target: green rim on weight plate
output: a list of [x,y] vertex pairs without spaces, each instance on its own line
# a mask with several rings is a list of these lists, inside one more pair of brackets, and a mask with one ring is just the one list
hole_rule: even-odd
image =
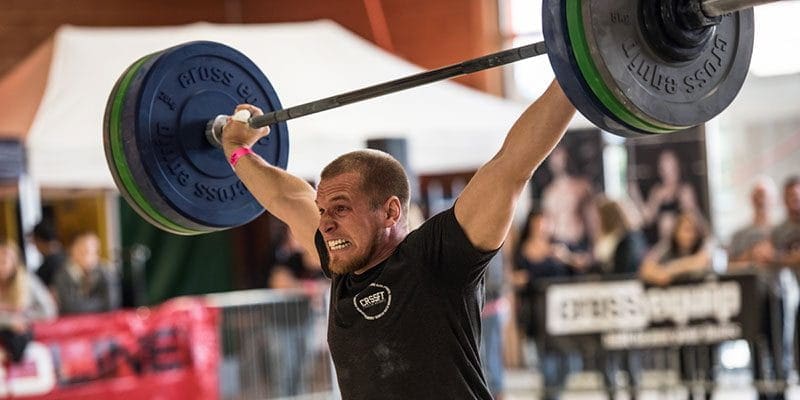
[[128,168],[121,142],[121,112],[128,88],[133,78],[139,70],[144,62],[154,56],[150,55],[139,60],[127,71],[114,95],[110,116],[109,131],[112,157],[118,177],[128,194],[140,211],[150,217],[151,221],[163,229],[170,232],[183,235],[194,235],[205,232],[188,229],[166,218],[153,208],[141,193]]
[[645,131],[655,133],[669,133],[686,128],[660,124],[653,124],[640,118],[633,114],[615,98],[613,94],[605,84],[591,58],[584,30],[581,4],[581,0],[566,0],[566,13],[569,36],[575,58],[586,83],[605,107],[622,121],[632,126]]

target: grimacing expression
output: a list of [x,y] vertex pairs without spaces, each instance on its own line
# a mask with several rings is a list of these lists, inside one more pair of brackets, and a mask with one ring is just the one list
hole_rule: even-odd
[[384,239],[385,231],[381,216],[383,212],[381,207],[373,208],[367,196],[361,188],[361,177],[356,173],[344,173],[321,181],[318,188],[316,201],[320,212],[320,221],[319,228],[325,242],[329,256],[329,267],[332,272],[340,275],[357,271],[365,267],[372,261]]

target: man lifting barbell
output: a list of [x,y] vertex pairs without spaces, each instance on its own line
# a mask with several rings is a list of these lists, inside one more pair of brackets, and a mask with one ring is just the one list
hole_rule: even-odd
[[[376,150],[359,150],[340,156],[323,169],[317,192],[305,181],[269,164],[249,148],[269,132],[267,128],[253,129],[243,122],[229,121],[221,137],[224,151],[241,180],[267,210],[286,223],[306,249],[319,254],[325,274],[332,279],[328,340],[344,399],[490,399],[478,355],[483,272],[488,262],[501,245],[509,229],[516,201],[533,172],[561,138],[575,110],[555,81],[542,97],[526,110],[513,125],[497,155],[478,170],[452,208],[429,219],[418,229],[410,233],[405,221],[409,202],[409,181],[399,162]],[[243,111],[259,116],[262,110],[250,105],[239,105],[236,116]]]
[[[515,203],[527,180],[562,136],[576,108],[600,129],[626,136],[674,132],[706,122],[724,110],[736,96],[747,74],[753,42],[753,6],[776,0],[544,0],[543,33],[547,40],[284,109],[266,76],[244,54],[216,42],[192,42],[144,56],[123,72],[109,96],[104,122],[104,146],[109,167],[122,195],[137,213],[157,227],[176,234],[195,235],[245,224],[267,209],[287,224],[308,251],[318,251],[325,273],[333,279],[329,329],[329,341],[344,398],[489,398],[478,356],[482,271],[508,231]],[[547,53],[558,80],[514,123],[497,155],[480,168],[452,208],[436,216],[411,233],[406,224],[409,184],[400,164],[384,153],[362,150],[339,156],[323,170],[318,190],[284,171],[288,156],[287,120]],[[239,104],[233,117],[215,116]]]

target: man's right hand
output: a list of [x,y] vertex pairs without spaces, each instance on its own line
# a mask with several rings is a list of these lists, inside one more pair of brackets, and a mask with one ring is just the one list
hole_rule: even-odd
[[[260,139],[268,135],[270,131],[268,127],[256,129],[250,128],[247,123],[229,119],[224,127],[221,140],[224,151],[228,159],[235,150],[241,147],[251,147]],[[263,111],[258,107],[248,104],[240,104],[235,109],[234,114],[241,110],[245,110],[249,111],[252,117],[263,115]]]

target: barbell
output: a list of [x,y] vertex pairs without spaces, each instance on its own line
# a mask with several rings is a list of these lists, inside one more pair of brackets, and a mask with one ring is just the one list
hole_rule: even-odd
[[674,132],[701,124],[716,116],[732,102],[742,86],[748,70],[753,46],[753,6],[777,0],[544,0],[543,5],[543,32],[546,40],[284,109],[266,75],[241,52],[220,43],[202,41],[185,43],[139,58],[120,75],[107,101],[104,122],[104,146],[108,166],[123,197],[141,217],[163,230],[182,235],[199,234],[243,225],[264,211],[227,164],[219,140],[226,113],[242,102],[253,104],[264,110],[266,114],[248,119],[248,124],[255,128],[270,126],[272,132],[253,146],[253,150],[271,164],[285,169],[288,159],[288,131],[285,121],[372,98],[541,55],[547,53],[557,79],[569,99],[584,116],[602,130],[629,137]]

